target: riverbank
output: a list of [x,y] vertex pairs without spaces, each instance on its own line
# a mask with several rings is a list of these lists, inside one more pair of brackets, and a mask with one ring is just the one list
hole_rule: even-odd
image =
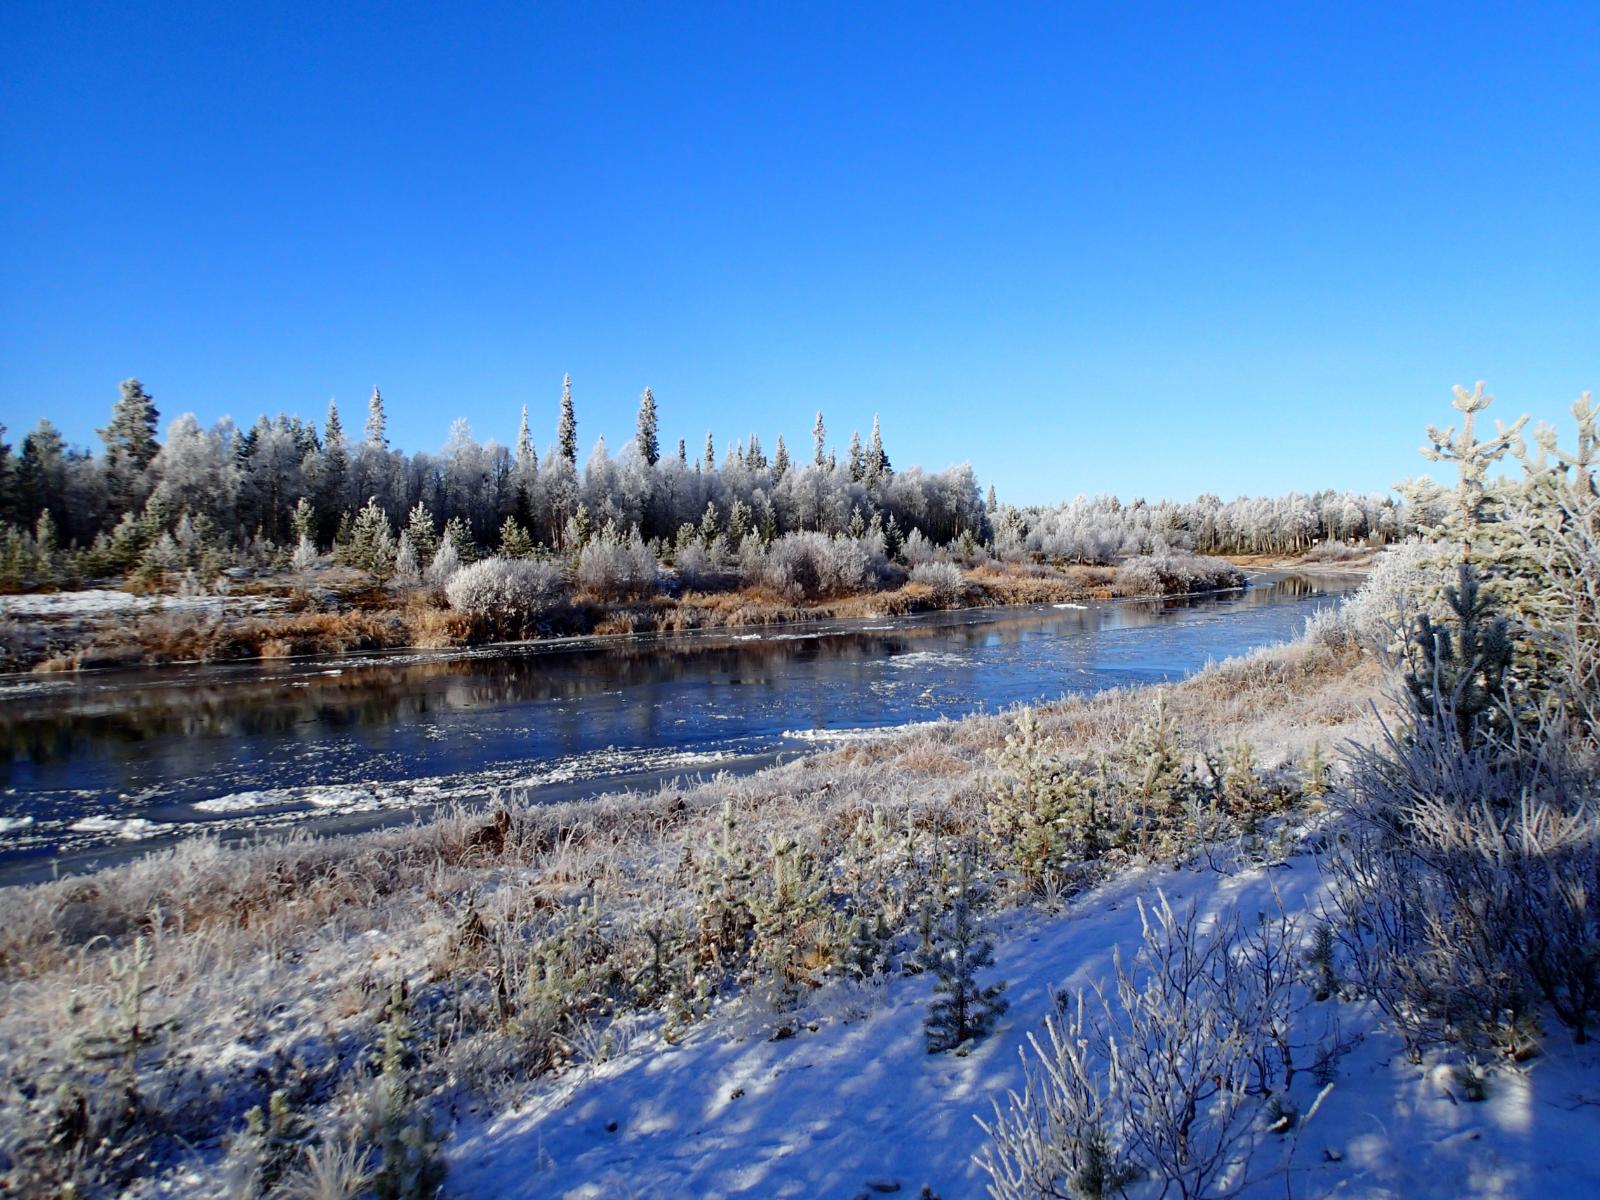
[[[803,996],[850,977],[866,955],[891,973],[910,968],[921,910],[936,897],[958,847],[975,856],[998,909],[1055,904],[1132,864],[1186,861],[1203,841],[1266,837],[1277,812],[1313,806],[1336,745],[1370,735],[1379,674],[1371,659],[1299,643],[1223,664],[1164,690],[1124,689],[1041,708],[886,732],[758,774],[557,806],[528,807],[506,794],[493,818],[461,809],[419,826],[324,842],[301,836],[231,850],[205,840],[95,875],[0,895],[0,1059],[6,1079],[33,1081],[6,1099],[14,1118],[4,1152],[25,1181],[72,1169],[139,1196],[183,1176],[189,1194],[218,1194],[248,1147],[246,1109],[274,1101],[326,1144],[374,1145],[384,1121],[368,1054],[406,1022],[408,1113],[432,1113],[438,1131],[520,1101],[644,1026],[638,1054],[740,1011],[774,1037],[792,1036]],[[1004,783],[1069,768],[1089,782],[1096,837],[1067,845],[1045,870],[1018,849],[1037,843],[1010,830]],[[66,1051],[86,1034],[128,1036],[117,1002],[132,968],[142,997],[139,1023],[169,1032],[133,1047],[126,1107],[108,1112],[107,1068]],[[120,1121],[116,1156],[78,1140],[66,1155],[52,1139],[60,1103],[82,1103],[85,1131]],[[1170,776],[1150,780],[1152,755],[1169,765]]]
[[[441,590],[420,586],[380,586],[353,569],[326,566],[309,573],[234,579],[223,594],[190,595],[105,588],[0,598],[0,670],[55,673],[104,668],[275,659],[369,651],[456,648],[500,640],[501,630],[449,607]],[[1245,585],[1245,575],[1227,560],[1178,557],[1133,560],[1119,568],[986,562],[966,569],[943,563],[943,570],[917,578],[898,571],[885,587],[846,596],[798,602],[758,586],[701,591],[672,585],[624,600],[578,591],[526,631],[543,638],[755,628],[840,619],[881,619],[939,610],[1191,594]]]

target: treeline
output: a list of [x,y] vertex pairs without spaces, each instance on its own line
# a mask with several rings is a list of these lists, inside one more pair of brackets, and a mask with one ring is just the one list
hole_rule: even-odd
[[793,532],[880,538],[888,554],[910,563],[927,557],[926,546],[951,547],[966,561],[987,554],[1009,561],[1104,564],[1154,552],[1297,553],[1325,541],[1383,544],[1437,522],[1438,491],[1425,484],[1409,491],[1404,506],[1388,496],[1327,492],[1223,501],[1211,494],[1186,503],[1082,497],[1061,505],[1020,508],[999,504],[992,484],[984,500],[970,465],[934,472],[892,467],[876,418],[868,439],[855,433],[843,454],[830,446],[821,412],[803,458],[777,438],[769,455],[758,434],[718,450],[710,434],[692,449],[682,438],[671,451],[661,443],[656,401],[648,388],[640,399],[635,436],[615,455],[601,437],[581,467],[570,379],[562,387],[554,442],[539,455],[524,406],[515,445],[477,441],[464,420],[455,421],[442,451],[408,454],[389,445],[382,394],[373,390],[360,439],[347,434],[337,405],[330,403],[323,425],[282,414],[241,429],[226,417],[207,429],[190,413],[175,419],[159,442],[156,403],[138,380],[127,380],[102,435],[103,453],[68,446],[48,420],[41,420],[14,452],[0,432],[0,581],[12,588],[134,572],[213,571],[229,565],[286,567],[297,550],[362,560],[375,521],[410,534],[420,554],[442,529],[468,561],[480,552],[576,554],[601,530],[614,542],[635,536],[661,559],[674,559],[690,540],[737,554],[749,534],[765,545]]
[[936,472],[892,468],[876,418],[869,439],[853,435],[843,455],[831,447],[819,412],[806,458],[793,456],[780,435],[769,455],[757,434],[718,451],[710,434],[691,452],[685,439],[663,452],[654,397],[647,388],[640,401],[636,436],[615,456],[601,437],[581,467],[570,379],[563,385],[555,442],[539,456],[525,405],[515,446],[476,441],[465,421],[455,421],[442,452],[408,454],[389,445],[382,395],[374,389],[360,441],[346,434],[338,407],[331,403],[323,426],[284,414],[241,429],[226,418],[208,429],[190,414],[173,421],[159,443],[155,402],[138,380],[128,380],[102,434],[104,454],[69,447],[46,419],[24,438],[16,454],[0,438],[0,522],[7,526],[0,565],[9,581],[33,574],[101,576],[132,570],[196,566],[196,559],[263,565],[284,560],[306,538],[319,550],[344,548],[358,535],[359,514],[374,507],[399,528],[427,523],[467,550],[502,548],[505,540],[571,553],[602,528],[633,534],[667,552],[688,524],[735,547],[751,532],[768,542],[793,531],[861,535],[876,528],[893,547],[913,533],[936,544],[985,545],[992,532],[971,466]]
[[1406,505],[1388,496],[1326,491],[1271,497],[1243,497],[1226,502],[1209,493],[1189,502],[1124,502],[1113,496],[1080,497],[1055,506],[1019,508],[995,505],[992,517],[994,553],[1002,559],[1043,559],[1055,562],[1103,564],[1125,557],[1175,550],[1214,554],[1296,554],[1329,542],[1383,545],[1437,523],[1443,501],[1435,499],[1439,490],[1425,483],[1409,487]]

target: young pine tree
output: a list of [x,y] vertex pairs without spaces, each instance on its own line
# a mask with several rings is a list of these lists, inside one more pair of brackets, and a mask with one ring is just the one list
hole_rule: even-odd
[[988,1032],[996,1018],[1009,1006],[1001,997],[1006,985],[1004,981],[983,987],[977,977],[980,971],[993,965],[993,943],[979,930],[973,906],[980,899],[981,887],[973,878],[970,851],[959,856],[949,911],[932,931],[932,950],[923,957],[923,967],[935,974],[934,997],[924,1026],[930,1054],[953,1049]]

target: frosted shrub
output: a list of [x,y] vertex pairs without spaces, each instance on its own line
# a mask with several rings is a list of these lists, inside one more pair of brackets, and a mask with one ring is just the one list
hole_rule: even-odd
[[1193,907],[1178,915],[1163,896],[1151,912],[1140,905],[1144,936],[1129,965],[1117,954],[1112,989],[1060,1000],[1058,1014],[1047,1022],[1044,1039],[1029,1035],[1032,1057],[1024,1053],[1025,1083],[984,1127],[993,1140],[979,1159],[996,1200],[1110,1196],[1147,1176],[1163,1184],[1162,1193],[1194,1198],[1229,1191],[1245,1170],[1258,1138],[1254,1123],[1268,1089],[1293,1073],[1285,1031],[1304,1000],[1290,966],[1297,930],[1280,916],[1247,934],[1236,911],[1203,923]]
[[1405,631],[1419,614],[1430,612],[1438,616],[1445,589],[1454,579],[1454,571],[1447,548],[1435,543],[1414,540],[1391,546],[1378,557],[1363,586],[1336,609],[1320,612],[1307,621],[1307,636],[1332,649],[1355,647],[1379,653],[1397,650],[1405,641]]
[[761,582],[794,601],[849,595],[875,589],[887,568],[881,537],[852,538],[844,535],[829,536],[818,532],[784,534],[769,547],[759,578],[746,581]]
[[656,558],[635,529],[628,538],[620,538],[612,531],[607,531],[589,541],[580,551],[577,569],[577,581],[582,589],[602,599],[621,599],[637,597],[653,590],[656,584],[657,570]]
[[451,608],[467,615],[487,631],[505,636],[516,636],[529,630],[564,602],[565,588],[558,566],[548,561],[492,557],[460,569],[453,574],[445,588],[446,597]]
[[725,538],[718,533],[708,545],[696,538],[683,544],[676,552],[674,565],[681,586],[686,589],[701,591],[721,590],[733,585],[738,577],[728,566]]
[[1600,1008],[1600,919],[1588,898],[1600,893],[1600,827],[1595,778],[1569,758],[1560,732],[1547,724],[1509,725],[1505,732],[1464,745],[1452,713],[1444,711],[1356,757],[1347,807],[1356,831],[1338,845],[1326,864],[1336,908],[1343,918],[1340,939],[1358,983],[1384,1010],[1416,1055],[1429,1042],[1454,1040],[1475,1049],[1495,1045],[1513,1051],[1542,1002],[1583,1042]]
[[901,549],[901,556],[907,565],[914,567],[919,565],[936,561],[939,556],[937,547],[919,530],[913,529],[905,539]]
[[1231,564],[1190,554],[1165,551],[1128,560],[1117,569],[1116,585],[1127,592],[1140,595],[1175,595],[1243,586],[1245,580],[1243,574]]
[[445,588],[461,568],[462,564],[459,552],[454,542],[446,539],[436,548],[426,572],[426,581],[437,588]]
[[969,588],[961,569],[951,562],[924,562],[915,566],[910,573],[910,581],[928,588],[936,605],[940,607],[954,607],[960,605],[966,598]]

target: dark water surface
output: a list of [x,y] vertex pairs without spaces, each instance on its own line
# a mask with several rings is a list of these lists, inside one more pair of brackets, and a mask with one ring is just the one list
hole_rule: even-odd
[[77,679],[0,678],[0,884],[47,877],[54,863],[71,870],[207,829],[232,835],[315,822],[318,828],[363,828],[452,800],[481,800],[497,789],[526,789],[538,800],[566,799],[688,775],[750,769],[876,729],[1117,686],[1178,679],[1213,661],[1299,635],[1308,616],[1360,582],[1350,576],[1260,576],[1248,590],[1186,600],[978,610],[888,620],[771,628],[757,632],[553,643],[478,650],[87,674]]

